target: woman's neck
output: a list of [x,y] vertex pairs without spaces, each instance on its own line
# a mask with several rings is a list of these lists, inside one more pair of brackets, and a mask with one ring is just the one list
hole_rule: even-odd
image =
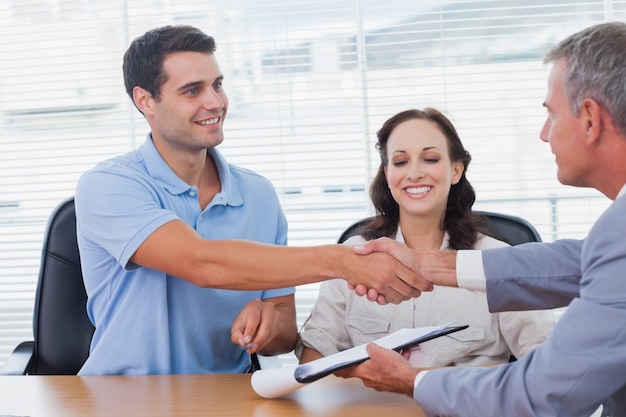
[[441,226],[440,218],[430,218],[414,217],[400,216],[400,227],[404,240],[408,247],[417,250],[439,250],[441,247],[445,233]]

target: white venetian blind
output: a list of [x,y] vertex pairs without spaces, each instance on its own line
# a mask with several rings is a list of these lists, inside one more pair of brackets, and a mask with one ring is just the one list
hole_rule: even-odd
[[[231,103],[225,127],[226,140],[219,148],[231,161],[262,173],[275,183],[290,224],[290,245],[331,244],[348,225],[371,212],[366,190],[379,162],[374,146],[376,129],[391,115],[406,108],[434,106],[449,114],[474,158],[468,175],[478,194],[476,208],[520,215],[534,223],[546,241],[561,237],[581,237],[609,202],[592,191],[563,187],[556,182],[554,162],[547,146],[537,138],[545,114],[542,108],[548,68],[542,65],[542,54],[558,40],[586,26],[608,20],[626,20],[626,0],[487,0],[483,1],[391,0],[195,0],[4,0],[0,5],[0,366],[17,342],[32,338],[31,319],[42,237],[48,214],[59,201],[71,195],[79,175],[99,160],[130,150],[142,142],[148,127],[125,95],[121,74],[121,57],[132,39],[151,28],[167,24],[191,24],[214,36],[218,44],[217,57],[225,77],[225,88]],[[299,323],[305,319],[316,296],[316,284],[297,289]]]

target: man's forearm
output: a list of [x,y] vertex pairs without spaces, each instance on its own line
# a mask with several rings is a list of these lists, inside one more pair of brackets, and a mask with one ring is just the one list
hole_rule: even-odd
[[420,290],[431,290],[431,284],[421,279],[392,257],[382,253],[360,256],[354,253],[351,248],[340,245],[328,245],[313,247],[284,247],[240,240],[205,240],[189,227],[180,221],[172,221],[160,227],[145,240],[135,253],[131,261],[187,280],[201,287],[241,290],[278,288],[300,285],[335,278],[342,278],[351,284],[362,284],[383,294],[387,302],[397,303],[420,295]]

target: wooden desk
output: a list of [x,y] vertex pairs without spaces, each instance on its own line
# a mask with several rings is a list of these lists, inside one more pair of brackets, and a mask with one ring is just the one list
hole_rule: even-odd
[[364,387],[359,379],[344,380],[331,375],[309,385],[282,399],[263,399],[251,389],[249,373],[232,375],[91,376],[87,377],[69,376],[0,376],[0,415],[39,417],[157,417],[161,416],[188,417],[198,416],[243,417],[312,417],[323,416],[360,417],[402,416],[423,417],[423,413],[412,399],[398,394],[383,393]]

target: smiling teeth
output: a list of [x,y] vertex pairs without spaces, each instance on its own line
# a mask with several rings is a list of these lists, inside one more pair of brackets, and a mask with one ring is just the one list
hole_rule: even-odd
[[432,187],[428,186],[423,186],[425,187],[409,188],[406,189],[407,193],[415,195],[424,194],[431,190]]
[[210,119],[198,122],[197,123],[201,125],[208,125],[217,123],[219,121],[219,117],[212,119]]

